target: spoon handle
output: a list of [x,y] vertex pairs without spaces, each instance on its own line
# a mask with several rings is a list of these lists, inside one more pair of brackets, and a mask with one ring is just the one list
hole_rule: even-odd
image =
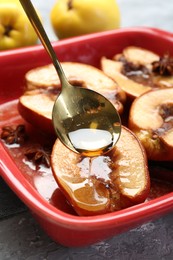
[[[69,85],[66,77],[63,70],[61,65],[57,58],[57,57],[49,39],[45,31],[33,5],[30,0],[19,0],[23,8],[38,36],[41,42],[52,60],[54,66],[57,72],[60,79],[61,83],[62,86],[67,85],[65,86]],[[65,83],[67,84],[64,84]]]

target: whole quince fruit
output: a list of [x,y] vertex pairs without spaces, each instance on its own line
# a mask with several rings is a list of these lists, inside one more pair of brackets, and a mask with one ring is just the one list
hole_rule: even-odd
[[50,15],[51,23],[55,33],[59,39],[75,36],[91,33],[119,28],[120,24],[120,13],[119,8],[115,0],[58,0],[53,7]]
[[38,38],[23,9],[19,1],[15,0],[0,0],[0,50],[4,50],[17,48],[36,44]]

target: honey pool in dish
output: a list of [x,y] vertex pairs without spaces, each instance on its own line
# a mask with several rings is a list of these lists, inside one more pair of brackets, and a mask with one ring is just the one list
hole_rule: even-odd
[[[3,126],[8,126],[23,124],[26,126],[26,131],[29,137],[27,141],[21,146],[17,144],[7,145],[1,140],[4,144],[4,149],[7,149],[10,154],[15,162],[20,171],[27,180],[37,191],[41,196],[51,204],[63,211],[70,214],[77,215],[73,209],[66,200],[66,199],[60,190],[52,174],[51,168],[41,165],[37,166],[26,158],[25,154],[29,149],[34,147],[38,148],[43,145],[47,145],[52,146],[54,142],[56,137],[47,136],[43,133],[38,132],[34,127],[25,122],[18,112],[17,107],[18,100],[15,100],[4,104],[0,106],[0,132]],[[173,191],[173,185],[169,182],[162,181],[155,179],[151,178],[151,190],[149,196],[146,200],[150,200],[168,193]]]

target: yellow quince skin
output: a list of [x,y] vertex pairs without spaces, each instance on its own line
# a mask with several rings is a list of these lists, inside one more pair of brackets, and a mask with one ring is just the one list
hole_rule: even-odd
[[10,1],[0,0],[0,50],[7,50],[22,47],[33,45],[37,43],[38,38],[23,9],[19,1],[11,0]]
[[58,0],[54,5],[51,11],[50,17],[52,26],[56,35],[59,39],[81,35],[91,33],[109,30],[116,29],[120,27],[120,13],[119,8],[115,0]]

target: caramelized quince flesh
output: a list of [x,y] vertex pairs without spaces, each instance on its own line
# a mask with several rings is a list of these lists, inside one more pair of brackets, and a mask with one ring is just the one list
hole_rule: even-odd
[[144,146],[146,150],[148,159],[155,160],[173,160],[173,88],[167,88],[165,89],[159,89],[154,91],[150,91],[142,95],[135,100],[132,105],[130,110],[129,121],[129,127],[132,131],[136,133],[138,137]]
[[[25,120],[29,122],[33,125],[49,133],[54,133],[54,130],[52,126],[52,111],[55,99],[56,99],[61,89],[60,85],[60,81],[56,71],[52,64],[47,65],[33,69],[27,72],[25,76],[26,84],[26,90],[24,94],[19,98],[19,111],[22,116]],[[98,92],[103,95],[111,101],[119,113],[122,114],[126,96],[125,92],[111,79],[107,76],[100,70],[90,65],[74,62],[62,62],[61,64],[69,81],[72,85],[91,89]]]
[[93,157],[82,157],[80,155],[68,150],[58,139],[54,145],[51,157],[51,164],[54,176],[59,186],[72,206],[79,215],[93,215],[116,211],[121,209],[144,201],[148,195],[150,186],[147,164],[145,153],[137,138],[127,129],[123,127],[120,139],[115,148],[110,152],[103,156]]

